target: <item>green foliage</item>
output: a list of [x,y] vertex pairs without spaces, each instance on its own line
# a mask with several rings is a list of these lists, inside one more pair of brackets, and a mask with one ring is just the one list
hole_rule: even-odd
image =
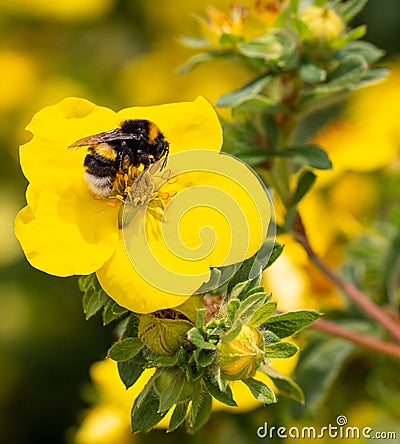
[[106,325],[120,318],[128,313],[128,310],[120,306],[106,294],[100,285],[96,277],[95,273],[87,276],[81,276],[78,281],[79,287],[83,293],[83,310],[87,320],[103,309],[103,325]]

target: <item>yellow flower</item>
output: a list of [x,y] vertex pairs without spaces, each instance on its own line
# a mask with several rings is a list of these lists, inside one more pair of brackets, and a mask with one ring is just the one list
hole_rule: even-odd
[[15,222],[15,232],[29,261],[37,268],[50,274],[61,276],[98,272],[98,277],[108,294],[121,305],[133,311],[144,313],[179,305],[189,297],[167,293],[154,287],[140,277],[133,267],[126,253],[121,233],[118,227],[118,219],[121,203],[118,199],[96,199],[90,191],[84,177],[83,161],[86,154],[86,149],[71,151],[66,148],[80,138],[117,128],[123,119],[146,119],[156,123],[162,130],[170,144],[170,154],[200,148],[218,152],[222,143],[222,133],[218,119],[211,105],[202,97],[194,101],[150,107],[127,108],[117,113],[109,109],[100,107],[82,99],[68,98],[56,105],[45,108],[37,113],[27,128],[33,135],[32,140],[20,148],[22,170],[30,183],[27,192],[27,206],[19,212]]
[[[116,113],[106,108],[98,107],[85,100],[70,98],[37,114],[28,127],[34,136],[20,151],[22,169],[30,184],[27,191],[27,205],[16,217],[15,231],[27,258],[33,266],[50,274],[61,276],[96,273],[102,287],[118,304],[135,312],[148,313],[180,305],[210,278],[210,268],[240,262],[256,253],[265,239],[271,212],[269,201],[265,191],[258,179],[245,164],[232,157],[218,153],[222,143],[222,132],[214,108],[202,97],[196,101],[141,108],[129,108]],[[163,169],[151,167],[143,173],[141,166],[130,165],[126,173],[117,173],[111,194],[103,198],[93,193],[84,178],[86,149],[67,150],[78,139],[116,128],[126,119],[145,119],[157,124],[171,146],[167,166]],[[109,148],[98,145],[98,149],[106,149],[105,155],[109,155]]]

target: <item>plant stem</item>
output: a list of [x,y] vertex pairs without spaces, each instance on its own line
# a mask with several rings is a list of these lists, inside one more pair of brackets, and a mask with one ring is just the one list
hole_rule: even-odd
[[353,331],[329,321],[319,319],[312,324],[311,328],[337,336],[344,338],[361,346],[370,349],[389,355],[398,359],[400,359],[400,348],[397,344],[384,342],[361,334]]
[[324,263],[315,252],[311,246],[300,217],[299,214],[294,229],[295,239],[301,244],[307,253],[310,259],[323,274],[340,289],[367,315],[385,328],[396,340],[400,342],[400,325],[396,322],[365,295],[363,292],[353,285],[344,280]]

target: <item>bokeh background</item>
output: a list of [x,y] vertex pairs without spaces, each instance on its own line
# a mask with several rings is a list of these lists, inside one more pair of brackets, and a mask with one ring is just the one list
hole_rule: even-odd
[[[103,328],[100,316],[85,322],[76,278],[61,279],[46,275],[29,266],[13,234],[13,220],[17,211],[25,205],[24,194],[27,183],[19,169],[18,146],[30,139],[24,128],[35,112],[68,96],[84,97],[98,104],[116,109],[136,105],[150,105],[172,101],[191,100],[201,93],[214,103],[219,95],[238,87],[246,81],[248,74],[223,62],[201,66],[191,73],[178,77],[174,71],[193,53],[178,44],[178,35],[200,35],[192,13],[203,14],[208,2],[176,0],[153,1],[143,0],[0,0],[0,442],[6,444],[70,444],[96,393],[90,382],[89,368],[92,363],[105,358],[105,352],[114,340],[113,326]],[[393,67],[394,73],[388,86],[350,100],[348,105],[336,107],[323,115],[314,116],[303,130],[309,133],[337,113],[345,116],[318,134],[321,142],[334,150],[362,113],[367,116],[355,137],[360,136],[365,128],[379,127],[379,137],[388,136],[383,147],[371,146],[363,153],[363,141],[359,141],[357,154],[349,160],[344,153],[338,154],[339,174],[326,180],[326,187],[303,204],[308,222],[322,227],[315,239],[322,251],[335,251],[328,259],[335,265],[342,262],[342,254],[334,247],[359,233],[377,219],[388,219],[392,227],[399,221],[399,164],[395,159],[399,147],[400,135],[393,129],[400,128],[399,62],[395,60],[400,50],[400,5],[398,0],[371,0],[356,20],[356,24],[367,23],[368,31],[365,39],[386,50],[385,63]],[[359,353],[338,369],[342,383],[325,398],[314,403],[314,412],[303,412],[299,420],[289,403],[284,400],[277,405],[245,414],[217,413],[202,433],[193,437],[179,436],[182,442],[250,443],[256,441],[255,430],[267,420],[282,425],[302,420],[306,426],[333,418],[338,414],[349,414],[355,425],[383,421],[383,430],[399,430],[398,403],[400,395],[397,380],[399,367],[383,358]],[[296,254],[283,256],[280,264],[265,280],[284,306],[298,308],[307,305],[318,308],[322,295],[335,307],[340,306],[332,289],[297,254],[293,245]],[[378,230],[375,241],[358,239],[349,252],[356,261],[367,250],[370,263],[361,278],[373,283],[380,271],[373,265],[380,257],[385,240]],[[91,444],[133,442],[173,442],[177,437],[155,432],[141,438],[112,437],[105,441],[86,441]],[[327,215],[339,225],[339,230],[323,223]],[[216,0],[213,4],[222,8],[230,5],[230,0]],[[370,106],[370,100],[375,101],[380,107]]]

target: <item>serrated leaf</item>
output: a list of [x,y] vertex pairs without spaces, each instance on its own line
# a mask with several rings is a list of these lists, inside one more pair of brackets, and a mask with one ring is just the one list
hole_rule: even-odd
[[298,413],[302,412],[304,415],[304,410],[315,414],[321,407],[329,391],[338,375],[343,364],[346,359],[353,351],[355,347],[352,343],[342,339],[333,338],[327,340],[323,340],[309,344],[305,352],[301,354],[299,362],[296,371],[296,378],[299,384],[303,389],[306,402],[304,407],[296,406],[295,409]]
[[187,419],[187,427],[190,432],[194,433],[200,429],[208,420],[210,416],[211,412],[212,398],[208,391],[204,389],[200,385],[199,389],[194,392],[192,400],[191,408]]
[[271,378],[279,392],[285,396],[291,398],[300,403],[304,405],[304,394],[300,386],[290,378],[271,367],[267,365],[263,365],[258,369]]
[[172,414],[171,417],[167,431],[167,433],[169,433],[175,430],[184,422],[189,403],[188,401],[186,402],[180,403],[176,404],[176,405]]
[[282,339],[292,335],[296,333],[310,324],[320,317],[321,315],[317,312],[313,310],[300,310],[280,314],[270,317],[261,327],[268,329],[274,333]]
[[242,323],[240,319],[239,318],[235,320],[235,321],[231,327],[226,333],[221,336],[220,340],[223,342],[229,342],[235,339],[240,332],[242,327]]
[[204,378],[203,380],[210,395],[219,401],[229,406],[235,407],[238,405],[233,398],[233,395],[229,384],[227,384],[224,391],[220,390],[219,386],[215,383],[209,378]]
[[201,331],[197,328],[191,328],[187,333],[187,337],[190,342],[197,347],[208,350],[215,350],[215,345],[205,340],[203,335]]
[[294,206],[294,205],[298,204],[311,188],[315,181],[317,176],[311,171],[306,170],[301,173],[299,178],[297,184],[296,188],[290,200],[290,206]]
[[266,404],[276,403],[276,397],[272,389],[264,383],[252,378],[248,378],[243,380],[243,381],[248,387],[255,398],[259,401]]
[[264,75],[246,84],[242,87],[236,90],[226,94],[222,95],[217,101],[216,106],[221,107],[233,107],[245,100],[253,97],[257,95],[262,89],[273,77],[268,75]]
[[141,349],[134,357],[127,361],[123,362],[118,362],[118,371],[121,379],[127,389],[133,385],[143,373],[144,369],[148,362],[144,355],[143,349]]
[[116,361],[127,361],[132,358],[140,351],[143,346],[142,342],[137,338],[127,338],[120,341],[116,343],[109,349],[108,354],[110,358]]
[[169,410],[179,399],[186,382],[186,378],[184,372],[177,372],[170,384],[166,386],[164,390],[159,394],[159,405],[158,412],[165,412]]
[[256,327],[264,323],[275,313],[277,304],[274,300],[263,305],[256,310],[255,311],[247,324]]
[[283,341],[268,345],[264,348],[267,358],[274,359],[272,358],[281,359],[289,358],[298,352],[298,347],[291,343]]
[[263,292],[259,292],[247,297],[242,301],[236,313],[236,317],[241,319],[245,323],[250,319],[255,311],[260,307],[265,304],[266,299],[267,295]]
[[332,163],[329,158],[327,153],[320,147],[314,144],[308,144],[306,145],[292,146],[285,149],[279,152],[279,155],[292,159],[296,163],[300,165],[309,166],[315,168],[324,170],[332,168]]
[[181,75],[186,73],[190,71],[199,64],[213,60],[225,57],[227,53],[226,51],[220,51],[216,50],[214,51],[210,51],[197,54],[189,59],[187,62],[180,66],[177,70],[177,74]]
[[102,314],[103,321],[103,325],[105,326],[118,319],[125,315],[129,310],[125,308],[120,306],[115,302],[113,300],[109,300],[104,306],[103,315]]
[[139,397],[136,399],[132,409],[131,415],[131,419],[132,433],[141,432],[146,432],[150,430],[161,421],[162,418],[166,415],[167,411],[158,413],[159,397],[152,388],[142,400],[141,398],[140,406],[137,406],[137,401]]

